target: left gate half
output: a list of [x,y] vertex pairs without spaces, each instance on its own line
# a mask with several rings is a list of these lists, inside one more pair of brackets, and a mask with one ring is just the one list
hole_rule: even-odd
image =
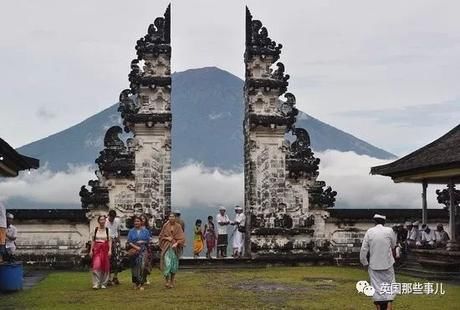
[[138,40],[135,47],[137,58],[131,61],[131,70],[129,74],[129,88],[120,92],[119,101],[120,122],[107,130],[104,139],[104,148],[95,162],[99,166],[95,173],[97,178],[88,182],[89,189],[82,185],[80,192],[82,207],[87,210],[87,215],[90,220],[90,231],[94,230],[99,214],[106,214],[110,209],[114,209],[121,220],[122,232],[126,233],[130,225],[130,219],[133,215],[146,214],[154,231],[161,229],[164,217],[171,210],[171,127],[172,123],[171,108],[171,42],[170,38],[171,12],[170,4],[163,15],[155,19],[153,24],[149,25],[147,34]]

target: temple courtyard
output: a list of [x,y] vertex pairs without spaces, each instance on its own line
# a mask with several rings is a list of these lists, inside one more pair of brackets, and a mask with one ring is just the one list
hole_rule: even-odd
[[[373,309],[371,298],[357,292],[356,285],[357,281],[368,279],[367,273],[362,269],[350,267],[273,267],[269,268],[233,269],[191,269],[181,270],[177,277],[177,286],[173,289],[164,288],[160,273],[155,270],[150,278],[151,283],[143,292],[131,289],[129,271],[124,271],[121,275],[121,285],[103,290],[91,290],[90,276],[89,272],[51,272],[47,277],[30,289],[14,294],[0,295],[0,309],[102,309],[148,309],[153,306],[157,309]],[[395,309],[459,309],[460,299],[460,285],[442,282],[444,294],[407,294],[398,296],[395,302]],[[402,283],[415,283],[438,282],[398,275],[396,281]]]

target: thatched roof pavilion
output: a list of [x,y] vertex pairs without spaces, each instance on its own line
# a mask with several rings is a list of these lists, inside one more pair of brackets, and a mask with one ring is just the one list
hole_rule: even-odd
[[[456,209],[460,201],[460,192],[455,188],[455,184],[460,183],[460,123],[445,135],[425,146],[391,163],[371,168],[371,174],[387,176],[391,177],[395,183],[405,182],[414,183],[419,183],[423,184],[422,203],[423,214],[422,219],[425,224],[427,216],[427,209],[426,192],[428,184],[447,184],[447,188],[443,194],[447,197],[444,201],[449,210],[450,217],[449,221],[450,235],[454,244],[456,237],[456,223],[455,219]],[[442,197],[438,196],[438,201],[442,201]]]
[[39,166],[39,160],[31,157],[25,156],[20,154],[7,143],[7,142],[0,138],[0,177],[14,177],[18,175],[19,171],[33,169],[37,169]]

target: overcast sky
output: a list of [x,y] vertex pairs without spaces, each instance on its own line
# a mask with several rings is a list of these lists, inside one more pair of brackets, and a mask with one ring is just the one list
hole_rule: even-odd
[[[262,20],[274,40],[284,45],[282,59],[291,77],[289,90],[296,95],[299,107],[305,112],[387,150],[401,155],[436,138],[460,122],[460,90],[458,76],[460,72],[460,1],[429,1],[351,1],[196,1],[182,0],[172,2],[172,18],[173,72],[206,66],[217,66],[238,76],[243,77],[244,27],[244,3],[249,5],[255,18]],[[148,26],[156,16],[162,15],[169,1],[15,1],[3,1],[0,22],[0,82],[2,93],[0,120],[0,136],[16,147],[59,131],[79,122],[116,102],[119,92],[128,86],[127,78],[130,60],[135,57],[134,46],[137,39],[145,34]]]

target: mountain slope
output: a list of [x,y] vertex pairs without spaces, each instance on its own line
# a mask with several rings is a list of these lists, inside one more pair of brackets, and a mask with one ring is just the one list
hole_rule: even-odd
[[[209,67],[173,73],[173,85],[172,102],[173,124],[172,134],[173,144],[173,169],[182,166],[191,160],[201,162],[206,166],[228,169],[241,169],[243,161],[243,137],[242,133],[243,111],[243,81],[234,75],[214,67]],[[49,169],[57,171],[66,169],[68,165],[92,164],[103,146],[103,137],[107,128],[121,122],[116,104],[78,124],[58,133],[19,148],[20,153],[41,159],[42,167],[46,162]],[[390,159],[396,156],[318,120],[304,113],[299,113],[297,127],[306,128],[310,134],[314,151],[333,149],[341,151],[350,151],[382,159]]]

